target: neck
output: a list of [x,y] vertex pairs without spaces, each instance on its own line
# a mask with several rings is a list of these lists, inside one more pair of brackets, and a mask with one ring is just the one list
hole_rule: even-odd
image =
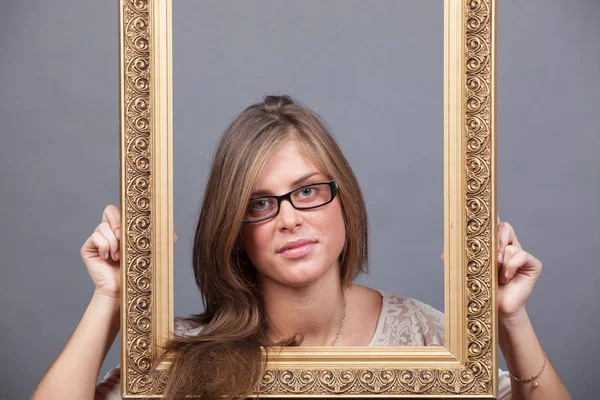
[[340,327],[344,310],[344,301],[338,268],[330,268],[334,273],[312,284],[301,287],[293,287],[282,285],[265,277],[259,278],[259,283],[263,297],[267,323],[267,335],[274,343],[298,334],[303,336],[302,346],[329,346],[336,336]]

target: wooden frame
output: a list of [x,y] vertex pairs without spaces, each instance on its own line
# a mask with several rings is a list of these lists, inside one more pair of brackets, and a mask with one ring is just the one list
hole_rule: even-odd
[[[444,0],[444,228],[445,276],[445,346],[415,347],[315,347],[287,348],[279,354],[271,354],[260,388],[260,397],[321,397],[335,395],[346,397],[382,396],[409,397],[422,396],[496,398],[498,389],[496,295],[497,291],[496,230],[495,39],[496,0]],[[122,397],[127,398],[160,398],[166,383],[164,368],[150,375],[150,366],[173,329],[173,248],[171,38],[171,0],[120,0],[120,48],[121,217],[124,222],[121,265],[123,283],[121,315],[121,366]]]

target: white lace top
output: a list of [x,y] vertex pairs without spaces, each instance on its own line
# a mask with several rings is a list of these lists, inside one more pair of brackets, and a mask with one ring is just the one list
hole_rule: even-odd
[[[396,295],[392,295],[378,290],[383,297],[382,308],[374,335],[368,346],[403,346],[444,345],[444,314],[428,305],[417,300]],[[108,372],[101,383],[97,385],[96,390],[95,400],[122,400],[120,393],[120,369],[119,365]],[[192,336],[198,334],[202,328],[180,318],[174,320],[175,333],[182,335]],[[511,400],[510,376],[508,372],[499,369],[499,400]]]

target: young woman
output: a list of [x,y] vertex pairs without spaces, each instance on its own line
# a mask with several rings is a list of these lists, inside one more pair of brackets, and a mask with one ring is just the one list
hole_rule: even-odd
[[[351,283],[358,275],[367,271],[367,214],[357,180],[336,142],[316,115],[287,96],[267,96],[262,103],[252,105],[241,113],[228,128],[221,140],[212,167],[195,236],[193,259],[195,278],[203,297],[205,311],[199,315],[176,320],[176,334],[163,355],[172,354],[175,360],[170,370],[165,399],[181,399],[190,393],[205,398],[235,398],[250,394],[263,374],[260,346],[332,345],[358,346],[443,345],[443,315],[432,307],[415,300]],[[70,341],[42,380],[32,399],[119,399],[119,368],[112,369],[101,384],[95,387],[99,369],[119,329],[120,274],[118,270],[120,229],[119,212],[114,205],[104,210],[102,222],[84,244],[80,252],[96,288],[88,309]],[[522,249],[511,226],[502,222],[498,227],[500,274],[498,305],[500,346],[512,374],[500,371],[500,399],[567,399],[569,395],[537,340],[524,306],[542,269],[541,262]],[[536,387],[530,382],[522,380],[535,375]]]

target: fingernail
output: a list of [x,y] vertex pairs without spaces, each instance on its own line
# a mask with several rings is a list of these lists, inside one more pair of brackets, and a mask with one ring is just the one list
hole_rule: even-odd
[[510,279],[509,278],[509,271],[506,271],[504,275],[506,280]]
[[115,231],[115,235],[117,239],[120,239],[120,235],[121,233],[120,229],[118,229]]
[[121,252],[117,251],[115,253],[115,258],[118,259],[120,255],[120,253]]
[[503,254],[502,252],[498,252],[498,262],[501,263],[503,258]]

